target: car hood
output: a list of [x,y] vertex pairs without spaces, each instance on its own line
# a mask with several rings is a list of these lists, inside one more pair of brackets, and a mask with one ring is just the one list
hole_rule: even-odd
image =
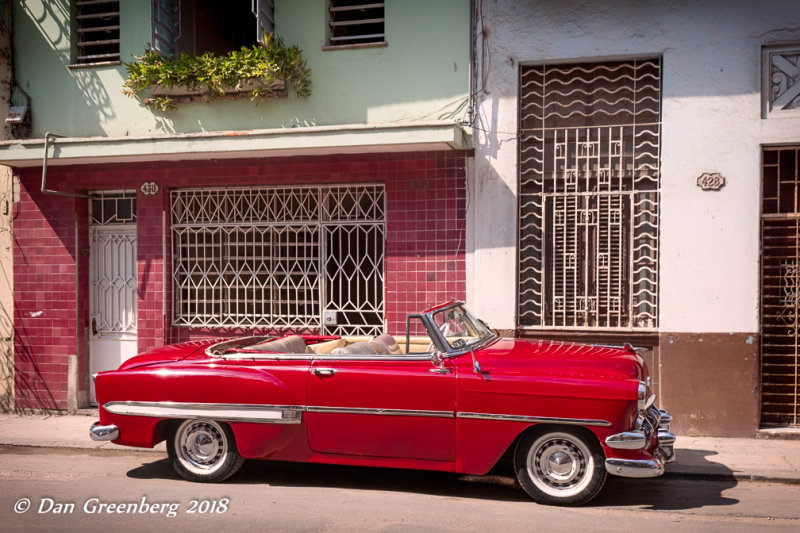
[[206,358],[205,351],[207,347],[220,341],[222,339],[210,339],[204,340],[193,341],[170,345],[155,349],[133,357],[123,362],[118,370],[127,370],[139,367],[172,362],[183,360],[190,357],[200,355]]
[[522,373],[529,375],[568,377],[589,379],[646,380],[648,375],[647,365],[633,348],[625,347],[604,346],[543,340],[502,338],[475,353],[482,367],[493,367],[498,371],[509,374]]

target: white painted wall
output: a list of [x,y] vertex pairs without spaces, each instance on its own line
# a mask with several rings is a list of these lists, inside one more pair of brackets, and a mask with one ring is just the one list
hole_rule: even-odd
[[[663,102],[660,291],[660,330],[673,332],[758,332],[760,177],[761,145],[780,143],[800,143],[800,110],[784,118],[761,119],[761,45],[800,42],[800,3],[796,0],[753,2],[749,0],[669,1],[626,0],[599,2],[568,0],[539,0],[532,2],[482,1],[484,37],[477,54],[486,58],[475,135],[475,180],[471,192],[473,250],[468,262],[468,297],[475,311],[496,328],[515,328],[516,290],[517,95],[519,64],[652,56],[663,56]],[[721,172],[728,184],[718,192],[701,191],[695,179],[704,172]]]

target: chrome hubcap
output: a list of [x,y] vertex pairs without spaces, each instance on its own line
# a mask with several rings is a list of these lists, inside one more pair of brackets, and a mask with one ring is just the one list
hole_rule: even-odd
[[547,458],[547,463],[546,468],[553,475],[561,477],[568,476],[572,471],[574,462],[568,454],[562,451],[556,451]]
[[591,481],[591,474],[593,467],[593,460],[589,451],[583,443],[575,440],[566,434],[551,434],[540,437],[530,448],[527,459],[528,471],[531,480],[539,489],[548,494],[566,497],[579,492]]
[[185,421],[179,428],[176,439],[176,447],[179,452],[179,458],[189,470],[206,473],[216,468],[222,463],[227,452],[227,443],[222,428],[214,421],[199,421]]
[[537,454],[534,467],[541,478],[554,487],[565,488],[583,473],[583,466],[580,454],[571,443],[561,440],[554,440],[540,447]]

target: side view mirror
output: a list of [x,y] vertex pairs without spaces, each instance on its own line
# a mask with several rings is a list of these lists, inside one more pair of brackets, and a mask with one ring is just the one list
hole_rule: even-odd
[[443,359],[440,351],[434,351],[431,356],[431,363],[435,368],[431,369],[430,372],[445,374],[449,373],[449,371],[444,365]]

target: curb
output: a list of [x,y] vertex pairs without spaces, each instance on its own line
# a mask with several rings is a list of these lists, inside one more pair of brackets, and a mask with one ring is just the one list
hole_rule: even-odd
[[675,479],[698,480],[698,481],[743,482],[775,483],[789,485],[800,485],[800,479],[754,474],[739,473],[727,474],[712,473],[692,472],[672,472],[666,471],[663,476]]

